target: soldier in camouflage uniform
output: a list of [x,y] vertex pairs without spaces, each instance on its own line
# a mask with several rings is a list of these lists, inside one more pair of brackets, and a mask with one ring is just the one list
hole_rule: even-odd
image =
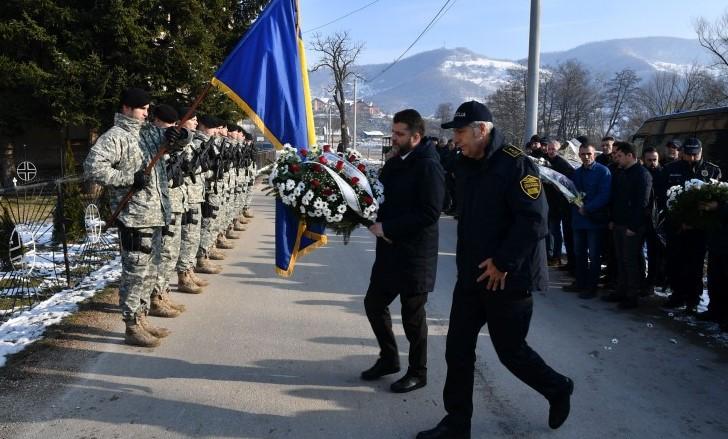
[[106,186],[110,194],[111,206],[114,210],[130,188],[136,191],[129,203],[123,208],[117,219],[122,261],[122,271],[119,290],[121,312],[126,325],[125,340],[127,344],[149,347],[157,346],[160,338],[170,334],[166,329],[152,326],[146,318],[160,257],[161,229],[169,220],[170,211],[167,189],[166,173],[162,161],[156,164],[149,175],[144,174],[144,167],[156,153],[164,134],[176,144],[180,133],[175,129],[165,132],[158,128],[143,124],[149,108],[150,97],[144,90],[133,88],[123,91],[121,99],[121,112],[115,114],[114,126],[100,136],[89,152],[84,164],[85,173],[88,178]]
[[197,255],[197,265],[194,270],[203,274],[214,271],[219,273],[223,268],[210,263],[208,259],[223,260],[224,256],[212,248],[218,233],[217,220],[220,208],[220,198],[217,193],[216,175],[217,171],[216,161],[219,157],[220,147],[220,139],[218,135],[218,129],[222,122],[211,116],[199,116],[198,121],[198,128],[200,132],[208,137],[206,141],[206,153],[209,157],[210,163],[205,172],[205,199],[201,207],[202,217],[200,239]]
[[[201,156],[205,151],[205,144],[210,138],[201,131],[196,131],[198,123],[196,115],[187,121],[183,127],[194,132],[193,139],[189,146],[187,159],[191,164],[190,175],[185,175],[184,180],[187,197],[187,208],[185,219],[182,224],[180,252],[176,267],[178,278],[178,290],[185,292],[202,292],[201,287],[206,287],[209,283],[195,274],[196,259],[201,235],[201,207],[205,199],[204,191],[205,185],[202,165],[204,160]],[[221,268],[207,264],[202,272],[210,274],[220,273]],[[179,113],[186,113],[189,108],[182,108]]]
[[245,193],[245,197],[242,214],[240,217],[242,220],[246,220],[250,218],[254,218],[254,216],[250,210],[250,206],[252,201],[253,184],[254,186],[257,171],[256,158],[257,149],[253,141],[252,135],[246,133],[246,143],[248,148],[249,160],[249,164],[247,170],[247,183]]
[[[162,317],[176,317],[184,310],[184,306],[172,302],[169,293],[169,282],[178,261],[181,244],[182,226],[186,217],[186,207],[187,189],[184,184],[184,176],[186,168],[186,155],[187,151],[183,149],[166,155],[166,166],[169,189],[169,196],[171,211],[171,221],[163,228],[162,235],[161,260],[151,298],[151,304],[150,315]],[[175,109],[167,105],[160,105],[155,107],[153,125],[164,129],[173,126],[179,120],[179,115]],[[201,289],[195,285],[190,291],[184,291],[184,286],[180,288],[185,292],[199,293]]]

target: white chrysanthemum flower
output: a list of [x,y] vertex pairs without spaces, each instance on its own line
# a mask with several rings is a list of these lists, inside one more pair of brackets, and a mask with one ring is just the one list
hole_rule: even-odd
[[306,210],[304,206],[300,206],[300,209],[301,213],[305,214],[306,212]]
[[289,190],[289,191],[294,189],[296,185],[296,184],[293,180],[289,179],[288,179],[286,183],[286,189]]
[[336,194],[331,194],[333,195],[329,195],[327,199],[328,199],[329,202],[335,202],[337,199],[338,198]]
[[320,209],[317,209],[316,211],[315,209],[314,216],[319,217],[320,217],[324,214],[323,213]]
[[287,197],[281,197],[281,200],[284,204],[289,205],[290,205],[290,199]]
[[319,209],[319,210],[324,208],[326,205],[321,198],[317,197],[314,202],[313,204],[314,208]]
[[301,181],[300,181],[297,186],[297,189],[302,193],[305,188],[305,184]]
[[347,208],[348,207],[344,204],[342,204],[337,207],[337,211],[341,214],[345,213]]

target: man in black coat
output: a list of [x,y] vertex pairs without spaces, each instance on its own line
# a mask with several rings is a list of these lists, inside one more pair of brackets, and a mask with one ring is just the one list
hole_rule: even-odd
[[418,434],[417,439],[470,439],[476,346],[480,329],[487,323],[490,338],[501,362],[517,377],[540,393],[550,402],[549,425],[557,429],[568,417],[573,383],[570,379],[553,371],[526,342],[533,306],[532,291],[547,289],[545,242],[547,231],[547,208],[537,167],[519,148],[505,144],[501,133],[493,128],[491,113],[485,105],[471,100],[457,108],[453,121],[441,126],[454,129],[455,142],[463,148],[456,175],[459,212],[456,258],[458,278],[454,291],[446,347],[447,375],[443,396],[447,415],[435,428]]
[[410,345],[408,371],[402,378],[391,385],[391,390],[399,394],[426,386],[427,332],[425,307],[428,293],[434,288],[437,265],[438,245],[438,223],[443,204],[445,185],[444,172],[434,145],[423,140],[425,129],[424,121],[417,111],[408,108],[394,115],[391,142],[398,152],[386,162],[381,172],[380,179],[384,187],[384,201],[380,207],[377,220],[369,229],[377,238],[376,254],[369,285],[364,302],[366,313],[380,347],[380,355],[375,365],[361,374],[363,380],[373,380],[400,370],[397,344],[393,335],[389,306],[396,297],[400,296],[403,327]]
[[639,164],[634,146],[627,142],[615,142],[613,157],[621,170],[613,177],[610,207],[610,228],[613,234],[614,249],[617,265],[617,286],[616,291],[603,298],[608,301],[619,302],[619,307],[623,309],[638,307],[638,298],[642,281],[643,265],[641,261],[642,255],[643,238],[647,227],[648,217],[647,213],[652,189],[652,178],[648,170]]

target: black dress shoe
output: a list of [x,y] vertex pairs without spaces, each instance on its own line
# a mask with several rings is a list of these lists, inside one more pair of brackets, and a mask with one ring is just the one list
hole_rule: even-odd
[[700,321],[713,322],[719,323],[721,320],[720,316],[716,313],[710,310],[700,312],[695,315],[696,319]]
[[585,291],[585,288],[578,286],[575,282],[568,285],[566,285],[562,286],[562,290],[566,292],[574,292],[579,293]]
[[383,376],[400,372],[400,367],[398,364],[394,364],[386,362],[379,358],[374,365],[369,369],[366,370],[361,373],[361,379],[368,381],[379,379]]
[[441,422],[440,424],[431,430],[423,431],[417,434],[416,439],[470,439],[471,436],[469,431],[456,430],[446,424]]
[[637,298],[638,297],[631,297],[629,298],[625,298],[619,302],[618,307],[620,309],[631,309],[638,308],[639,306],[639,302]]
[[573,381],[566,377],[567,385],[562,395],[550,401],[549,417],[548,422],[551,429],[558,429],[566,420],[570,412],[570,397],[573,392],[574,386]]
[[406,374],[400,379],[391,384],[390,388],[392,392],[397,393],[405,393],[424,387],[427,383],[426,378],[417,377]]
[[612,302],[615,303],[620,302],[625,299],[624,295],[614,292],[607,295],[601,297],[601,300],[608,302]]

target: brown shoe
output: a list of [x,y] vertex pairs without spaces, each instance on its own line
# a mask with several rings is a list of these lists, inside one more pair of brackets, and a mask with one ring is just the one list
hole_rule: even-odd
[[217,249],[213,248],[208,253],[208,258],[212,260],[224,260],[225,256],[223,252],[218,251]]
[[178,272],[178,285],[177,290],[181,292],[193,294],[199,294],[203,292],[202,288],[201,288],[195,283],[194,283],[189,275],[189,272]]
[[243,224],[249,224],[250,222],[250,220],[245,217],[245,216],[241,214],[238,218],[238,221]]
[[211,274],[217,274],[222,271],[222,267],[215,265],[210,263],[209,260],[203,257],[197,257],[197,264],[194,270],[198,273]]
[[160,342],[158,338],[149,333],[140,323],[139,316],[125,321],[126,326],[124,343],[128,345],[146,347],[154,347],[159,346]]
[[229,227],[225,235],[226,239],[240,239],[240,235],[237,233],[233,231],[233,226]]
[[243,212],[243,216],[246,218],[254,218],[254,215],[247,209],[246,208]]
[[231,243],[227,242],[224,236],[218,237],[218,238],[216,242],[216,247],[219,249],[233,249],[234,247]]
[[160,295],[162,299],[169,307],[181,312],[179,313],[186,311],[186,306],[183,304],[174,302],[171,297],[171,291],[169,287]]
[[157,294],[151,296],[151,304],[149,312],[149,315],[159,317],[169,318],[173,318],[178,316],[182,313],[180,311],[171,307],[168,303],[164,301],[161,294],[157,292]]
[[240,222],[236,220],[233,225],[233,230],[236,231],[246,231],[247,229],[247,228],[243,226]]
[[151,324],[147,318],[145,314],[141,314],[138,320],[142,328],[146,331],[153,336],[157,338],[162,338],[166,337],[171,334],[171,331],[165,328],[161,327],[156,327]]
[[188,274],[192,281],[200,287],[205,287],[209,285],[209,282],[206,280],[197,276],[194,271],[192,269],[188,271]]

